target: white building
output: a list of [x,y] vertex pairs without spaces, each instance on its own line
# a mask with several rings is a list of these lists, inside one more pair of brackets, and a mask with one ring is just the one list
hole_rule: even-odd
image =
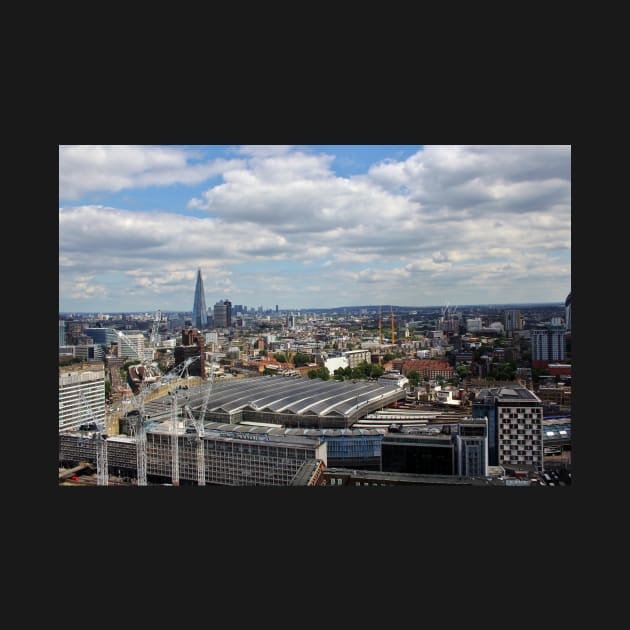
[[81,424],[95,421],[101,426],[105,421],[105,379],[104,366],[100,365],[77,370],[61,370],[59,374],[59,431],[76,430]]
[[476,332],[482,329],[482,318],[468,318],[466,321],[466,326],[467,332]]
[[343,356],[338,357],[329,357],[324,360],[324,366],[328,369],[330,374],[333,375],[336,369],[349,367],[349,362],[347,358]]
[[140,333],[130,334],[126,334],[119,331],[118,340],[118,356],[133,359],[138,359],[142,360],[144,358],[145,340],[144,335]]

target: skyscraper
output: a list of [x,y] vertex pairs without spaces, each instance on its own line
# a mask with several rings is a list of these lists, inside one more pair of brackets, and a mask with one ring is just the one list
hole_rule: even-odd
[[230,301],[226,299],[226,300],[217,302],[214,306],[214,326],[217,328],[231,328],[231,309],[232,305]]
[[204,288],[200,269],[198,269],[194,299],[194,302],[192,314],[192,326],[200,330],[207,328],[207,309],[205,301]]
[[510,309],[505,311],[505,328],[506,332],[510,333],[516,330],[523,330],[523,324],[520,311],[519,309]]

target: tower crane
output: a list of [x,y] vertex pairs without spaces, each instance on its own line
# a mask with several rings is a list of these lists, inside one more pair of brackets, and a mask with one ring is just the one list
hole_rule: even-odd
[[177,402],[177,389],[173,387],[173,383],[177,383],[182,378],[184,373],[188,374],[188,366],[201,357],[195,356],[187,359],[181,364],[172,369],[167,375],[173,374],[178,379],[171,379],[171,383],[169,390],[172,395],[171,404],[171,443],[172,481],[173,486],[179,486],[179,444],[177,430],[178,405]]
[[[142,388],[138,395],[131,394],[137,411],[133,426],[136,442],[137,464],[137,477],[139,486],[147,486],[147,460],[146,437],[146,421],[144,405],[144,400],[149,390]],[[161,380],[169,383],[169,391],[172,391],[173,385],[177,383],[190,364],[199,357],[191,357],[168,372]],[[178,469],[178,460],[176,457],[177,466]]]
[[104,427],[99,425],[94,414],[93,410],[85,398],[83,391],[79,390],[79,396],[83,406],[87,411],[95,428],[93,435],[95,441],[96,449],[97,485],[104,486],[108,486],[108,467],[107,446],[106,441],[108,436],[103,432]]
[[379,306],[379,318],[378,322],[379,342],[379,346],[382,346],[383,341],[382,336],[382,308],[383,307]]
[[395,342],[394,320],[394,318],[393,307],[394,306],[390,305],[391,326],[391,332],[392,334],[391,339],[391,343],[394,344]]

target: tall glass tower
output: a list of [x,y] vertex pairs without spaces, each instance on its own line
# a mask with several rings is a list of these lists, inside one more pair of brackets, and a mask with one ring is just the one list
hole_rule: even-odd
[[200,269],[198,269],[194,298],[194,302],[192,314],[192,326],[200,330],[207,328],[207,311],[204,292],[204,287]]

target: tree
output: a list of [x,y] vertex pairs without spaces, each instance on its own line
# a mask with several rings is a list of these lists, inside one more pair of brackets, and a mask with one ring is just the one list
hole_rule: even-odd
[[460,379],[464,379],[467,376],[468,372],[468,368],[465,366],[461,365],[456,367],[456,372]]
[[278,353],[274,353],[274,357],[277,361],[281,363],[285,363],[287,362],[287,358],[285,354],[281,352],[276,352]]
[[309,355],[302,353],[297,352],[293,357],[293,361],[295,366],[302,366],[310,362],[311,361],[311,357]]
[[410,385],[415,387],[418,386],[420,379],[420,375],[418,371],[416,370],[410,370],[406,375],[409,381]]
[[307,372],[307,376],[312,379],[316,378],[320,378],[323,380],[329,380],[330,376],[329,369],[324,366],[318,367],[320,368],[310,370]]

